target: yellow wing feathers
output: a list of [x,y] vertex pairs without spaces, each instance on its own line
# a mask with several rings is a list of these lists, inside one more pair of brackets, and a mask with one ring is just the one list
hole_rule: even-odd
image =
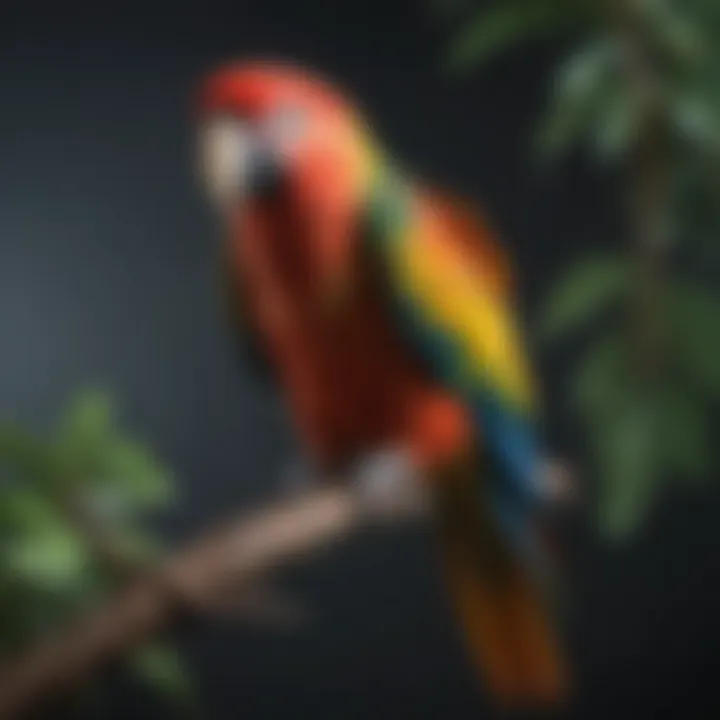
[[[412,234],[409,242],[394,243],[394,270],[405,293],[412,297],[413,304],[422,319],[451,341],[457,352],[456,362],[461,376],[470,387],[490,383],[503,399],[522,411],[530,411],[535,403],[535,393],[510,301],[507,295],[507,270],[496,263],[497,251],[483,249],[483,237],[457,237],[458,224],[447,222],[447,216],[422,206],[417,213],[413,213],[415,220],[404,231]],[[471,242],[476,242],[477,251],[473,250]]]

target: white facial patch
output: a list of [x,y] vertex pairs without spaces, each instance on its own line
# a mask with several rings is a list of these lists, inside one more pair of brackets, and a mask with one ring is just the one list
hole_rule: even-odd
[[243,197],[250,163],[252,139],[250,130],[243,122],[234,118],[220,117],[209,120],[201,127],[199,141],[199,159],[201,180],[211,202],[217,207],[224,210]]

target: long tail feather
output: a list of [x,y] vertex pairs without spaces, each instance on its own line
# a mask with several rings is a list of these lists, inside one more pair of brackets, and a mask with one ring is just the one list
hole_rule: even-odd
[[478,494],[472,466],[468,464],[438,479],[436,489],[440,536],[447,582],[470,653],[489,691],[500,706],[556,706],[564,703],[568,691],[567,673],[549,611],[531,572],[517,557],[497,527],[490,508]]

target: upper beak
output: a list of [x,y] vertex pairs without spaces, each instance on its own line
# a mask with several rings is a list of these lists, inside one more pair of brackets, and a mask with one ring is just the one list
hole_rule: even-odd
[[272,192],[279,186],[283,175],[282,156],[260,138],[259,134],[244,123],[233,119],[222,118],[209,121],[200,130],[200,156],[199,161],[202,184],[210,202],[220,210],[226,212],[238,207],[248,198]]

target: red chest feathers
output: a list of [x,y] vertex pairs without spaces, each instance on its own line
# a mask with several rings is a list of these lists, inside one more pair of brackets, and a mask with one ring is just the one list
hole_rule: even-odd
[[285,219],[270,208],[259,207],[245,217],[234,244],[235,271],[241,273],[252,321],[266,346],[287,397],[295,423],[312,453],[330,462],[374,447],[406,443],[425,460],[454,451],[467,440],[467,420],[461,404],[434,385],[406,348],[393,327],[368,269],[358,260],[350,294],[337,313],[320,312],[314,277],[310,228],[303,228],[297,217]]

